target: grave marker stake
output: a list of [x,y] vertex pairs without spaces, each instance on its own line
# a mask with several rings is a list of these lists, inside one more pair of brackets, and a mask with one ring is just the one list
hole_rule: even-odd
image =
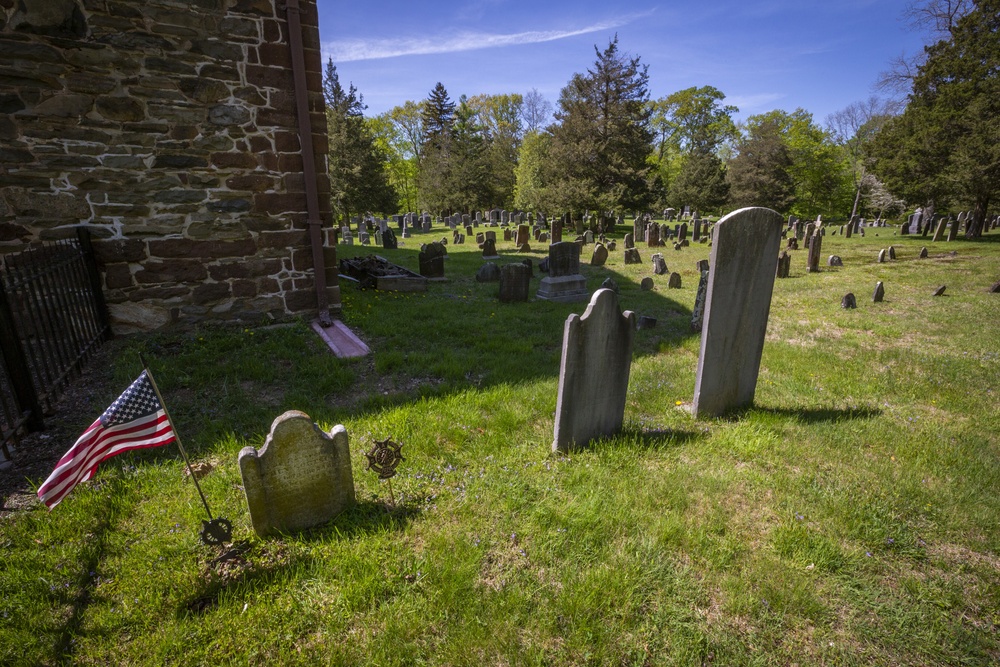
[[176,442],[208,515],[209,521],[202,521],[203,527],[200,534],[203,543],[207,545],[222,544],[231,540],[232,532],[232,527],[229,519],[222,518],[214,519],[206,499],[201,489],[182,442],[179,433],[170,416],[151,371],[148,366],[142,354],[138,356],[169,423],[174,432]]

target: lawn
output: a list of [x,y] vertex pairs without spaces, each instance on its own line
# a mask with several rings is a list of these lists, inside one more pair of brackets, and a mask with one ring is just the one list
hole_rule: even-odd
[[[979,241],[943,243],[870,228],[864,238],[826,235],[820,273],[806,274],[806,249],[792,251],[791,276],[776,282],[754,407],[723,418],[695,421],[690,413],[700,338],[689,330],[699,261],[710,254],[706,244],[658,249],[682,279],[682,289],[668,289],[665,274],[646,292],[638,284],[650,272],[652,250],[639,243],[643,264],[624,266],[621,228],[606,267],[581,267],[592,291],[609,276],[619,284],[621,307],[656,318],[656,328],[637,331],[623,432],[566,457],[551,454],[563,322],[587,304],[498,303],[496,285],[473,280],[482,260],[475,244],[448,245],[447,282],[431,283],[426,294],[361,291],[343,284],[343,319],[374,351],[367,359],[337,360],[302,321],[118,338],[107,347],[80,409],[56,418],[66,433],[80,433],[136,377],[145,354],[191,457],[214,467],[200,482],[214,513],[233,521],[233,545],[206,547],[197,537],[205,511],[174,445],[115,458],[51,512],[34,502],[0,515],[0,664],[603,665],[996,665],[1000,661],[1000,295],[987,292],[1000,277],[1000,231]],[[261,540],[252,532],[236,456],[245,445],[261,446],[273,419],[289,408],[305,411],[326,430],[343,423],[349,434],[358,504],[328,524],[299,534]],[[365,451],[387,436],[403,444],[404,460],[391,489],[366,468]],[[418,245],[446,234],[439,228],[377,254],[416,271]],[[540,245],[524,255],[500,239],[501,262],[530,258],[536,266],[545,255]],[[893,243],[898,259],[879,265],[875,257]],[[340,256],[362,256],[374,249],[341,245]],[[876,281],[885,282],[885,302],[871,302]],[[840,309],[846,292],[857,295],[857,310]],[[825,266],[828,254],[841,255],[843,268]]]

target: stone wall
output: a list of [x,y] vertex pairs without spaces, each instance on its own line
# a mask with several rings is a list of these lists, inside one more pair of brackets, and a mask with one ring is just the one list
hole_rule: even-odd
[[[208,320],[256,321],[315,310],[317,303],[313,274],[285,3],[277,0],[0,0],[0,253],[15,251],[34,241],[71,237],[76,225],[87,225],[93,233],[115,332],[149,330],[174,322],[190,323]],[[327,149],[316,0],[301,0],[303,37],[324,237],[329,220],[329,190],[325,156]],[[325,249],[331,311],[339,311],[335,248],[330,242]]]

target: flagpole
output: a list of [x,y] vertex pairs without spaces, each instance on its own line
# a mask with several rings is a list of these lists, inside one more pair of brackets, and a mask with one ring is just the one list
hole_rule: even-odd
[[201,499],[211,522],[214,520],[206,499],[201,489],[194,471],[181,441],[179,433],[174,425],[152,374],[142,354],[140,352],[139,357],[156,395],[174,434],[177,444]]

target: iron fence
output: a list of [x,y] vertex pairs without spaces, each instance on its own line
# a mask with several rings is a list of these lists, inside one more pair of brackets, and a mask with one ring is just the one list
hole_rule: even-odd
[[61,391],[93,351],[112,335],[108,315],[88,229],[79,226],[76,239],[35,245],[21,252],[5,256],[0,271],[0,338],[3,342],[0,390],[0,451],[9,458],[9,445],[16,442],[26,432],[42,428],[44,415],[51,412]]

